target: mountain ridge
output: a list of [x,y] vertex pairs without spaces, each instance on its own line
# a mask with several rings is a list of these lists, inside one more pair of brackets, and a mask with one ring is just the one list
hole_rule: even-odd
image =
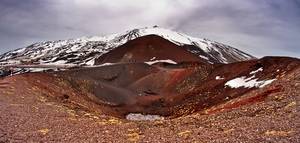
[[[104,36],[100,37],[96,36],[90,37],[86,37],[75,39],[63,40],[40,42],[31,45],[27,47],[8,52],[0,55],[0,64],[4,65],[11,64],[21,64],[25,63],[36,64],[67,64],[88,65],[92,65],[94,64],[93,60],[110,51],[126,43],[139,37],[150,35],[156,35],[168,40],[173,43],[179,46],[190,46],[189,51],[195,54],[211,63],[228,63],[247,60],[256,58],[235,48],[216,42],[205,39],[196,38],[180,33],[176,32],[166,29],[157,27],[153,27],[149,28],[145,28],[135,29],[131,30],[121,33]],[[203,51],[207,54],[205,56],[203,52],[199,52],[199,50]],[[68,60],[59,60],[62,58]]]

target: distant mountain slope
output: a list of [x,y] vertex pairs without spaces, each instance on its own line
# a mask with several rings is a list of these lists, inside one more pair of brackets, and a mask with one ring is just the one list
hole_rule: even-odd
[[155,63],[158,61],[168,61],[175,64],[181,62],[194,61],[198,61],[196,62],[202,61],[206,63],[206,59],[203,59],[197,55],[190,52],[184,47],[179,46],[159,36],[155,35],[148,35],[146,36],[140,37],[130,41],[120,46],[101,56],[94,61],[96,65],[102,64],[115,63],[119,63],[140,62]]
[[104,54],[122,45],[131,40],[148,35],[157,35],[170,41],[174,43],[179,46],[186,46],[189,51],[195,54],[211,63],[230,63],[234,62],[247,60],[256,58],[239,50],[223,44],[205,39],[196,38],[188,36],[184,34],[161,28],[157,27],[153,27],[151,28],[144,28],[127,31],[123,33],[115,34],[110,35],[101,37],[85,37],[77,39],[63,40],[42,42],[36,43],[24,48],[8,52],[4,54],[0,55],[0,64],[4,65],[11,64],[20,64],[24,63],[31,64],[67,64],[90,65],[94,65],[94,60]]

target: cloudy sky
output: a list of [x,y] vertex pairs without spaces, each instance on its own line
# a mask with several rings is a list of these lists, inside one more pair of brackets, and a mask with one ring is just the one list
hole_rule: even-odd
[[121,32],[135,28],[157,25],[161,27],[185,33],[192,36],[206,38],[233,46],[237,48],[245,51],[258,57],[269,55],[276,55],[300,57],[300,0],[0,0],[0,53],[2,53],[40,41],[75,38],[83,36],[102,35],[113,33]]

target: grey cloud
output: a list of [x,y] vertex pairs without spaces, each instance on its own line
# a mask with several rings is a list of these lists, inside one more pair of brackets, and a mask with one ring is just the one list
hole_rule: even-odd
[[183,29],[186,33],[191,33],[196,36],[208,37],[208,38],[229,44],[260,57],[267,55],[283,55],[300,57],[299,41],[297,39],[300,32],[299,23],[300,21],[299,6],[295,6],[293,1],[287,2],[289,1],[272,0],[259,0],[245,1],[227,0],[226,3],[221,3],[224,1],[216,0],[212,0],[204,7],[198,8],[181,23],[177,25],[177,29]]
[[300,42],[297,38],[300,33],[300,4],[299,0],[214,0],[141,0],[68,0],[2,0],[0,3],[0,53],[25,46],[34,42],[49,40],[74,38],[82,36],[109,34],[140,27],[158,25],[194,36],[207,38],[228,44],[257,56],[274,55],[284,55],[300,57],[300,50],[299,46]]

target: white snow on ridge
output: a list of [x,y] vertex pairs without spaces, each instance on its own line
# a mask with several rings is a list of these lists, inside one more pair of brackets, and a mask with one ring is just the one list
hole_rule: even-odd
[[191,39],[190,41],[189,36],[179,33],[166,29],[160,28],[143,28],[139,29],[139,31],[141,35],[141,36],[152,35],[152,34],[155,35],[162,36],[164,38],[174,42],[176,44],[181,44],[179,45],[187,44],[191,44]]
[[178,64],[174,61],[169,59],[165,60],[157,60],[145,62],[146,64],[151,65],[158,63],[165,63],[174,64]]
[[254,76],[247,78],[244,76],[243,77],[239,77],[226,82],[225,85],[226,86],[228,86],[232,88],[238,88],[242,87],[249,88],[258,87],[256,88],[261,88],[267,85],[272,83],[272,82],[276,80],[277,79],[274,79],[258,81],[258,79],[254,79],[255,76]]
[[[143,28],[139,29],[139,32],[140,36],[153,35],[157,35],[162,37],[180,46],[185,45],[194,45],[198,47],[206,52],[208,52],[212,50],[217,51],[219,52],[217,48],[215,48],[212,44],[213,42],[209,40],[205,39],[192,37],[185,34],[162,28],[156,27],[151,28],[145,27],[147,28]],[[224,61],[228,60],[224,58],[226,60]]]
[[27,49],[26,48],[22,48],[20,49],[19,49],[15,51],[14,52],[14,53],[18,53],[23,52]]

